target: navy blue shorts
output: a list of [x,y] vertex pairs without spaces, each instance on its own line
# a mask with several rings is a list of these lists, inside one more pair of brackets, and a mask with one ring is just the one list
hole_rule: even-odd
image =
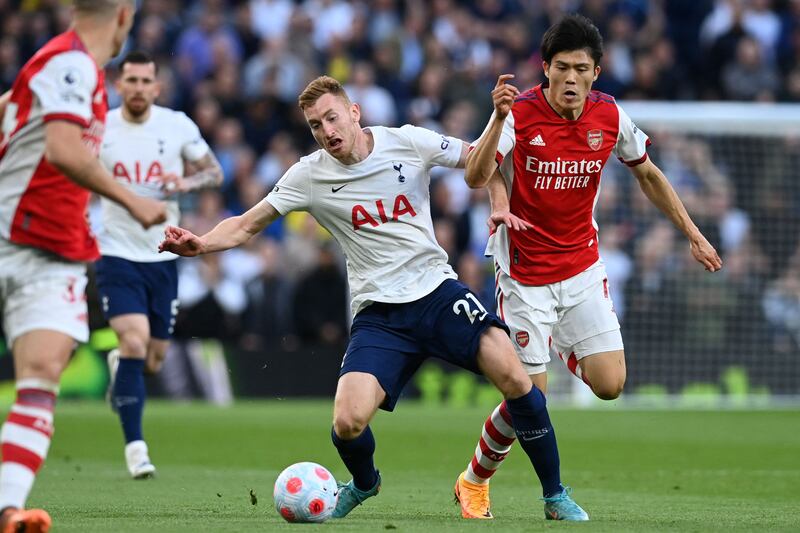
[[178,301],[177,297],[178,279],[176,261],[144,262],[136,262],[112,256],[104,256],[95,263],[97,284],[101,298],[104,315],[108,319],[125,314],[143,314],[148,316],[150,327],[151,338],[166,340],[171,337],[178,309]]
[[450,279],[445,281],[430,294],[416,301],[403,304],[373,303],[358,313],[353,322],[350,341],[341,367],[340,376],[350,372],[365,372],[376,377],[387,396],[381,408],[392,411],[405,385],[427,357],[435,357],[480,374],[477,359],[480,337],[492,325],[509,332],[508,328],[497,316],[483,308],[479,301],[462,282]]

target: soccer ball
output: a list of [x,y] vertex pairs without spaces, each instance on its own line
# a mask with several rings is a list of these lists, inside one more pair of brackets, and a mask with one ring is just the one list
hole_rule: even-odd
[[336,503],[337,484],[332,474],[325,468],[318,464],[311,462],[300,462],[287,467],[278,477],[275,483],[273,496],[276,510],[287,522],[322,522],[330,518],[334,510]]

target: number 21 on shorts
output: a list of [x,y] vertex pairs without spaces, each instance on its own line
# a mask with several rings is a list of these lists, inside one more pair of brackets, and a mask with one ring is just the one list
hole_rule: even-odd
[[[481,303],[473,294],[468,292],[465,299],[458,299],[453,305],[453,311],[456,315],[460,315],[463,310],[472,325],[476,319],[482,322],[488,313]],[[476,309],[470,309],[470,301],[475,305]]]

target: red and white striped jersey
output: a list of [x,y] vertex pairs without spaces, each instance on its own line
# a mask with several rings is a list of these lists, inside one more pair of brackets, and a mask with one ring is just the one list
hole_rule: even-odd
[[54,37],[32,57],[19,73],[13,85],[10,100],[4,115],[0,137],[0,236],[14,243],[43,249],[72,261],[89,261],[99,257],[98,247],[85,219],[90,193],[70,180],[45,159],[45,123],[52,120],[67,120],[83,127],[83,141],[95,155],[99,154],[107,108],[104,75],[73,30]]
[[509,189],[511,213],[535,225],[534,229],[526,231],[511,231],[503,224],[489,239],[486,255],[493,255],[501,269],[514,279],[526,285],[543,285],[562,281],[584,271],[598,260],[597,225],[592,215],[600,189],[601,171],[612,152],[630,167],[646,161],[649,138],[638,129],[611,96],[594,90],[588,95],[583,112],[577,120],[565,120],[548,103],[542,91],[545,86],[539,85],[518,96],[506,119],[498,146],[497,159]]

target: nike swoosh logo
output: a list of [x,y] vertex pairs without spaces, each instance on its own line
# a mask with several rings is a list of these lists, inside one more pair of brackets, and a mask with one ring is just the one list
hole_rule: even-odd
[[336,193],[337,192],[349,184],[344,184],[337,188],[332,186],[331,189],[332,193]]
[[544,437],[549,434],[549,432],[531,437],[530,436],[529,438],[524,436],[523,435],[522,440],[526,441],[530,441],[538,439]]

